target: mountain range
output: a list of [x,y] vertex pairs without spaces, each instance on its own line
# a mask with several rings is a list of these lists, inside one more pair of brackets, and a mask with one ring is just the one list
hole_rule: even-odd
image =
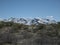
[[28,25],[35,24],[41,24],[39,23],[43,24],[47,24],[56,23],[56,21],[52,19],[53,20],[46,18],[32,18],[34,19],[28,18],[15,18],[11,17],[8,19],[1,19],[0,17],[0,21],[9,22],[11,21],[15,23],[19,23]]

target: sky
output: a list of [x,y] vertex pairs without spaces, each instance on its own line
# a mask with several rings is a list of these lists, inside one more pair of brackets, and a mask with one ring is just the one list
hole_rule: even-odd
[[48,17],[51,16],[52,17],[53,16],[55,20],[60,21],[60,0],[0,0],[0,18],[11,18],[9,17],[22,18],[20,17],[25,18],[37,18],[35,17],[46,18],[48,15]]

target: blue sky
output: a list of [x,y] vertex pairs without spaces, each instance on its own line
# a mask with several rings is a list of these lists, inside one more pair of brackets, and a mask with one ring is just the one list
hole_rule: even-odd
[[52,16],[58,21],[60,21],[60,0],[0,0],[0,18],[5,18],[14,17],[18,18],[22,17],[27,18],[33,18],[37,17],[46,18],[48,16]]

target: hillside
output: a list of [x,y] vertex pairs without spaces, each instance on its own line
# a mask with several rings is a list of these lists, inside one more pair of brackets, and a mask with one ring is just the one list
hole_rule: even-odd
[[60,22],[53,23],[47,24],[38,23],[38,25],[34,24],[28,25],[18,23],[14,23],[13,21],[6,22],[4,21],[0,21],[0,45],[60,45]]

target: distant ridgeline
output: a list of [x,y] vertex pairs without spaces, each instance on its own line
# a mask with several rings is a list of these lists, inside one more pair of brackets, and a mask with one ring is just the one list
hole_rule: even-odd
[[42,18],[36,18],[30,19],[32,18],[25,18],[27,19],[23,18],[14,18],[12,17],[8,19],[0,19],[0,21],[8,22],[12,22],[17,23],[29,25],[34,24],[38,25],[39,24],[47,24],[56,23],[54,24],[58,23],[54,20],[45,18],[46,19]]

